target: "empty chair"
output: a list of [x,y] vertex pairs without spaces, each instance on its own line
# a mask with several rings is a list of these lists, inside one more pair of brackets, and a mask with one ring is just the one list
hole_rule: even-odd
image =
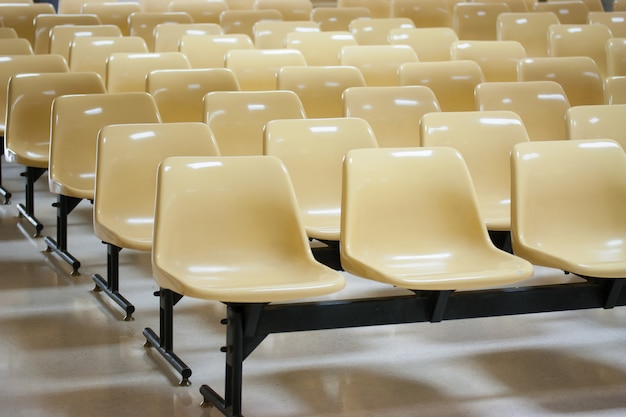
[[337,0],[337,8],[358,7],[363,7],[367,8],[370,12],[372,18],[389,18],[391,15],[391,0]]
[[298,96],[292,91],[220,91],[208,93],[203,100],[204,120],[214,133],[221,154],[225,156],[244,155],[263,155],[263,131],[265,124],[271,120],[305,118],[305,112]]
[[326,31],[324,32],[292,32],[287,34],[285,38],[285,47],[289,49],[295,49],[301,52],[309,66],[328,66],[339,65],[340,61],[340,54],[342,46],[353,46],[358,44],[351,33],[346,31]]
[[585,139],[611,139],[616,141],[626,150],[626,132],[623,127],[626,114],[626,104],[608,104],[604,105],[577,106],[569,108],[566,114],[566,122],[568,138],[572,140]]
[[612,38],[607,41],[606,46],[606,69],[608,77],[617,76],[626,76],[626,38]]
[[523,122],[530,139],[534,141],[567,139],[565,123],[565,115],[570,106],[568,99],[562,86],[554,81],[525,81],[523,82],[487,82],[477,85],[475,91],[476,109],[483,111],[505,110],[512,111],[519,115]]
[[143,39],[136,36],[125,36],[121,37],[78,37],[73,40],[70,47],[69,60],[69,66],[72,71],[90,71],[97,72],[106,82],[107,70],[107,63],[108,59],[111,54],[120,52],[127,53],[148,53],[148,48]]
[[279,21],[283,20],[282,16],[279,11],[271,9],[263,10],[234,10],[230,9],[220,13],[220,24],[225,34],[244,34],[253,39],[253,27],[256,22],[266,20],[275,20]]
[[587,17],[589,10],[586,4],[581,1],[575,0],[577,1],[563,1],[541,2],[535,2],[533,6],[533,12],[550,12],[554,13],[562,24],[583,24],[587,23]]
[[[589,11],[590,12],[597,12],[604,11],[603,2],[600,0],[578,0],[584,3]],[[567,0],[549,0],[547,1],[554,2],[565,1]]]
[[164,23],[155,25],[153,45],[154,52],[178,52],[182,36],[193,36],[216,35],[222,35],[222,29],[218,24],[204,23],[187,23],[171,24]]
[[411,19],[416,28],[445,27],[452,27],[452,15],[446,3],[440,0],[391,0],[391,17],[402,17]]
[[518,68],[518,81],[537,81],[542,80],[558,82],[563,87],[571,106],[590,104],[603,104],[603,82],[596,64],[590,57],[582,56],[573,57],[556,57],[530,58],[520,61]]
[[385,86],[398,85],[398,68],[405,63],[411,63],[418,62],[418,56],[412,48],[406,45],[359,45],[355,46],[343,46],[340,53],[340,65],[347,66],[354,66],[360,70],[368,86]]
[[626,104],[626,76],[612,76],[606,78],[604,84],[605,104]]
[[504,13],[511,12],[509,6],[504,3],[458,3],[454,6],[453,13],[453,27],[460,41],[461,40],[497,40],[497,19],[500,14]]
[[0,39],[13,39],[18,38],[18,36],[17,32],[14,28],[10,27],[0,27]]
[[53,27],[50,31],[49,53],[62,55],[69,64],[69,55],[73,40],[77,37],[91,37],[95,36],[110,37],[121,37],[122,33],[118,26],[112,25],[61,25]]
[[121,124],[104,126],[98,136],[97,148],[93,222],[95,235],[107,245],[107,271],[106,278],[98,274],[92,275],[97,287],[112,298],[126,313],[125,320],[131,320],[135,307],[119,292],[119,254],[122,249],[127,249],[148,252],[152,249],[152,235],[157,168],[160,162],[168,157],[179,156],[218,156],[219,152],[212,133],[205,123],[141,123],[139,124]]
[[409,63],[400,66],[398,72],[399,85],[422,85],[430,88],[435,95],[442,111],[469,111],[474,110],[474,90],[477,85],[486,81],[480,67],[476,62],[467,60],[459,60],[457,61],[425,62]]
[[204,69],[179,69],[150,71],[147,76],[146,89],[154,98],[163,122],[204,122],[203,105],[202,101],[205,94],[214,91],[239,91],[239,86],[235,76],[231,70],[224,68],[208,68]]
[[34,53],[33,49],[30,43],[27,39],[21,38],[0,38],[0,56],[21,55],[33,55]]
[[366,85],[363,76],[357,68],[346,66],[316,66],[298,67],[289,66],[279,69],[277,75],[277,90],[289,90],[295,92],[303,105],[307,118],[327,118],[343,116],[343,108],[342,95],[347,88]]
[[169,4],[171,3],[171,0],[138,0],[139,5],[140,5],[143,12],[158,13],[167,12]]
[[358,117],[367,121],[374,132],[379,147],[413,147],[420,146],[420,118],[427,113],[440,111],[439,105],[433,92],[428,87],[420,86],[391,86],[389,87],[351,87],[345,90],[343,95],[344,113],[345,117]]
[[499,3],[505,3],[513,13],[524,13],[529,12],[535,0],[480,0],[480,2],[486,3],[490,3],[494,2]]
[[78,14],[82,12],[82,7],[84,4],[91,3],[99,4],[104,3],[111,0],[58,0],[58,14]]
[[272,90],[276,89],[276,74],[279,69],[284,66],[307,66],[305,58],[298,50],[286,49],[282,49],[237,49],[229,51],[226,55],[225,67],[231,69],[234,73],[238,81],[241,90],[253,91],[268,90]]
[[602,11],[590,11],[588,14],[588,24],[598,24],[606,26],[611,32],[613,37],[617,37],[622,38],[626,37],[626,11],[621,12],[617,11],[609,13]]
[[191,65],[185,55],[179,52],[147,53],[136,53],[116,52],[109,55],[106,67],[106,81],[107,91],[112,93],[117,92],[145,91],[146,87],[146,79],[149,72],[154,70],[163,69],[190,69]]
[[320,30],[325,31],[349,31],[350,22],[355,19],[362,18],[371,18],[371,13],[369,9],[365,7],[328,7],[320,6],[313,9],[310,16],[311,20],[320,24]]
[[413,48],[417,55],[420,62],[439,61],[450,60],[450,49],[453,43],[459,39],[453,29],[446,27],[439,27],[423,28],[419,27],[411,29],[394,29],[389,32],[389,43],[393,45],[407,45]]
[[257,49],[277,49],[286,47],[286,36],[290,33],[303,33],[320,32],[318,23],[310,21],[259,21],[253,27],[254,42]]
[[56,13],[53,5],[49,3],[8,3],[6,4],[0,4],[0,26],[13,28],[17,34],[19,38],[27,38],[34,48],[35,42],[35,17],[41,14],[52,14]]
[[501,40],[516,41],[522,44],[528,57],[545,57],[549,56],[547,31],[550,25],[559,23],[558,17],[552,12],[530,12],[528,13],[501,13],[497,19],[497,39]]
[[607,60],[606,45],[608,40],[612,38],[611,32],[606,26],[595,24],[571,25],[558,24],[549,26],[548,33],[548,44],[550,56],[554,57],[573,56],[587,56],[593,59],[597,66],[601,77],[604,78],[607,74]]
[[218,24],[220,23],[219,19],[221,13],[229,8],[227,2],[224,0],[197,1],[190,1],[178,0],[171,2],[168,6],[168,11],[173,12],[184,12],[190,15],[195,23],[213,23]]
[[225,0],[227,4],[229,9],[234,10],[250,10],[253,8],[254,2],[256,0]]
[[96,15],[78,14],[68,14],[64,15],[58,14],[41,14],[36,16],[34,20],[35,32],[35,39],[33,47],[35,54],[45,54],[50,53],[50,39],[51,29],[59,25],[100,25],[101,23]]
[[269,9],[278,10],[285,21],[298,21],[309,20],[311,11],[312,11],[313,7],[311,0],[255,0],[253,6],[253,10],[264,10]]
[[407,29],[415,27],[412,20],[408,18],[402,18],[365,18],[353,20],[349,26],[349,30],[353,35],[359,45],[388,45],[389,30],[402,28]]
[[517,81],[517,68],[519,61],[527,57],[523,47],[519,42],[515,41],[493,40],[495,41],[457,41],[452,44],[451,49],[451,59],[456,60],[472,60],[478,63],[485,77],[486,81]]
[[122,32],[123,36],[129,36],[130,34],[128,19],[130,14],[141,11],[141,8],[139,4],[135,2],[114,2],[98,3],[88,2],[83,4],[81,11],[82,13],[91,14],[95,14],[100,20],[101,24],[112,24],[118,26]]
[[188,14],[181,12],[151,12],[145,11],[131,13],[128,18],[129,32],[129,36],[138,36],[144,39],[149,51],[154,51],[154,30],[157,25],[166,23],[177,24],[187,24],[194,23]]
[[233,49],[254,49],[254,45],[250,36],[242,34],[233,34],[229,35],[215,35],[193,36],[182,36],[179,51],[185,54],[189,60],[192,68],[221,68],[225,67],[226,54]]

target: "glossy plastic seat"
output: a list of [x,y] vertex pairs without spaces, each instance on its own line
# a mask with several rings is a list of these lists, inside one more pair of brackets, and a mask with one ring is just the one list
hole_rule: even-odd
[[120,92],[144,92],[146,88],[146,80],[148,73],[154,70],[165,69],[190,69],[191,65],[185,55],[179,52],[147,53],[135,53],[115,52],[110,55],[107,61],[106,70],[106,81],[107,91],[111,93]]
[[324,32],[292,32],[287,34],[285,38],[285,47],[289,49],[295,49],[301,52],[309,66],[328,66],[339,65],[339,58],[342,46],[354,46],[358,44],[351,33],[346,31],[326,31]]
[[234,10],[230,9],[220,13],[220,24],[225,34],[244,34],[252,38],[254,37],[253,31],[253,27],[256,22],[264,20],[270,20],[281,21],[283,20],[282,16],[278,10]]
[[593,59],[585,56],[577,56],[573,57],[557,57],[531,58],[520,61],[518,68],[518,81],[556,81],[563,87],[571,106],[591,104],[603,104],[603,80]]
[[380,147],[413,147],[420,146],[420,118],[427,113],[440,111],[439,105],[433,92],[428,87],[420,86],[391,86],[389,87],[351,87],[345,90],[343,95],[344,113],[345,117],[357,117],[366,120],[371,126]]
[[188,58],[193,68],[224,68],[226,54],[233,49],[255,49],[254,44],[250,36],[242,34],[232,34],[228,35],[182,36],[179,51],[185,54]]
[[45,54],[50,53],[50,37],[51,31],[55,26],[64,25],[100,25],[101,23],[99,19],[96,15],[78,14],[67,14],[63,15],[59,14],[41,14],[34,17],[35,38],[33,47],[35,54]]
[[480,0],[480,2],[487,3],[505,3],[513,13],[525,13],[530,12],[532,8],[532,4],[533,4],[535,0]]
[[0,38],[0,56],[21,55],[33,55],[34,52],[30,43],[27,39],[21,38]]
[[[535,142],[516,145],[512,154],[512,242],[515,253],[536,265],[560,269],[583,277],[604,278],[624,278],[626,274],[626,224],[624,214],[626,208],[626,152],[614,141],[596,140]],[[613,287],[606,292],[608,308],[614,291],[620,288]],[[531,201],[542,201],[532,205]]]
[[82,12],[82,6],[87,3],[93,3],[100,4],[111,0],[58,0],[58,14],[78,14]]
[[163,122],[202,122],[204,117],[202,100],[205,94],[214,91],[239,91],[239,86],[235,76],[231,70],[224,68],[209,68],[203,69],[156,70],[148,73],[146,87],[146,91],[153,96],[158,107]]
[[197,0],[193,1],[177,0],[172,2],[168,6],[168,11],[173,12],[184,12],[190,15],[195,23],[213,23],[218,24],[220,23],[219,19],[221,12],[228,10],[229,7],[226,1],[222,0],[198,1]]
[[474,90],[477,85],[485,81],[484,75],[480,67],[476,62],[467,60],[458,60],[456,61],[426,62],[408,63],[400,66],[398,72],[399,85],[422,85],[430,88],[435,95],[442,111],[474,111]]
[[104,126],[98,136],[96,164],[96,173],[93,222],[95,235],[107,245],[107,273],[105,278],[98,274],[93,275],[97,290],[102,290],[122,307],[126,313],[125,320],[131,320],[135,308],[119,291],[119,254],[122,249],[129,249],[139,251],[150,251],[152,247],[152,236],[157,167],[161,161],[171,156],[220,156],[213,134],[205,123],[142,123],[140,124],[121,124]]
[[614,11],[609,13],[602,11],[590,11],[588,14],[588,19],[587,23],[592,24],[598,24],[606,26],[611,32],[613,37],[620,38],[626,38],[626,11],[618,12],[620,11]]
[[47,3],[8,3],[6,4],[0,4],[0,26],[13,28],[16,32],[18,37],[27,39],[34,48],[35,42],[35,17],[41,14],[56,14],[53,4]]
[[446,3],[439,0],[391,0],[391,17],[402,17],[411,19],[416,28],[445,27],[452,28],[452,14]]
[[256,155],[263,155],[263,131],[265,124],[272,120],[283,119],[302,119],[306,117],[302,104],[296,94],[291,91],[251,91],[229,92],[220,91],[208,93],[203,100],[204,122],[208,124],[215,136],[221,154],[225,156]]
[[531,141],[554,140],[567,139],[565,124],[565,115],[570,106],[568,99],[561,85],[554,81],[526,81],[524,82],[488,82],[477,85],[475,90],[476,104],[476,109],[483,111],[505,110],[512,111],[519,115],[523,122]]
[[626,11],[626,1],[624,0],[613,0],[612,5],[612,10],[615,11]]
[[[586,5],[589,12],[599,12],[604,11],[603,1],[599,0],[578,0],[581,1]],[[550,2],[568,1],[570,0],[547,0]]]
[[421,119],[421,143],[423,147],[446,146],[459,150],[468,167],[477,195],[481,213],[488,231],[510,231],[510,155],[512,147],[517,143],[530,141],[522,119],[515,112],[504,110],[467,112],[442,112],[425,114]]
[[175,24],[189,24],[193,23],[191,16],[182,12],[152,12],[144,11],[131,13],[128,18],[129,32],[129,36],[138,36],[144,39],[149,51],[154,51],[154,30],[157,25],[166,23]]
[[626,116],[626,104],[609,104],[605,105],[578,106],[569,108],[566,114],[566,122],[568,138],[572,140],[585,139],[607,139],[616,140],[626,151],[626,131],[624,128],[624,119]]
[[156,25],[153,31],[154,35],[153,46],[154,52],[178,52],[182,36],[193,36],[216,35],[222,35],[222,30],[219,24],[203,23],[187,23],[171,24],[165,23]]
[[341,262],[346,271],[357,276],[412,290],[452,291],[504,285],[529,278],[533,273],[532,265],[526,261],[496,248],[490,240],[481,215],[477,198],[469,171],[459,152],[448,147],[427,148],[369,149],[352,150],[347,154],[344,164],[341,233]]
[[320,66],[292,67],[288,66],[280,69],[277,74],[277,90],[289,90],[295,92],[301,101],[307,118],[327,118],[343,116],[343,108],[342,95],[346,89],[356,86],[365,86],[365,81],[360,71],[356,67],[342,66]]
[[278,10],[285,21],[302,21],[309,20],[311,11],[312,11],[313,7],[311,0],[255,0],[253,6],[253,10],[264,10],[269,9]]
[[307,66],[306,60],[300,51],[282,48],[283,49],[239,49],[231,50],[226,54],[225,67],[231,69],[234,73],[238,81],[241,90],[252,91],[275,90],[277,85],[277,72],[281,67],[288,66]]
[[473,60],[480,66],[486,80],[495,82],[502,81],[517,81],[517,68],[518,64],[521,60],[526,58],[526,53],[522,45],[518,41],[513,41],[493,40],[495,41],[457,41],[452,44],[451,49],[451,60]]
[[605,78],[604,86],[605,104],[626,104],[626,76],[612,76]]
[[393,45],[407,45],[413,48],[417,55],[420,62],[441,61],[450,60],[450,49],[453,43],[459,39],[453,29],[446,27],[439,27],[423,28],[419,27],[411,29],[394,29],[389,32],[389,43]]
[[452,14],[453,16],[453,27],[460,41],[461,40],[497,40],[497,19],[500,14],[512,11],[506,3],[457,3],[454,7]]
[[339,241],[340,233],[340,222],[342,175],[342,165],[345,154],[351,149],[377,147],[377,143],[374,133],[368,123],[362,118],[332,118],[276,120],[267,123],[264,134],[264,154],[279,158],[285,165],[294,186],[303,224],[309,238],[318,240],[332,245]]
[[[402,65],[408,63],[414,63],[419,61],[418,56],[412,48],[406,45],[359,45],[355,46],[343,46],[340,53],[340,65],[345,66],[353,66],[359,69],[365,80],[367,86],[389,86],[398,85],[398,68]],[[376,60],[371,58],[376,56]]]
[[533,12],[551,12],[555,14],[561,24],[583,24],[587,23],[587,17],[589,10],[586,4],[581,1],[575,0],[577,1],[563,1],[541,2],[535,2],[533,6]]
[[551,25],[548,30],[548,45],[550,56],[554,57],[573,56],[587,56],[593,59],[597,66],[601,77],[603,78],[607,76],[607,60],[606,45],[608,40],[612,38],[611,32],[606,26],[595,24],[572,25],[558,24],[556,25]]
[[608,40],[606,44],[606,57],[607,75],[608,77],[617,76],[626,76],[626,38],[619,38],[615,37]]
[[259,21],[253,27],[253,32],[255,47],[261,49],[278,49],[286,47],[286,36],[291,33],[320,33],[319,24],[311,21]]
[[106,82],[107,70],[107,62],[110,55],[114,53],[148,53],[148,48],[143,39],[136,36],[128,36],[116,37],[77,37],[72,41],[69,54],[69,66],[72,71],[90,71],[97,72]]
[[359,45],[388,45],[388,39],[389,31],[393,29],[408,29],[416,27],[410,18],[363,18],[354,20],[350,23],[349,30],[353,35]]
[[227,4],[229,9],[234,10],[250,10],[252,9],[254,4],[254,0],[225,0]]
[[0,27],[0,39],[14,39],[18,38],[18,36],[17,32],[14,28],[10,27]]
[[83,4],[81,11],[83,13],[97,15],[102,24],[112,24],[118,26],[122,32],[123,36],[129,36],[130,34],[128,19],[130,14],[141,11],[141,7],[138,3],[129,1],[127,2],[112,2],[111,1],[104,3],[94,3],[90,2]]
[[552,12],[529,12],[527,13],[501,13],[497,19],[497,39],[501,40],[516,41],[522,44],[528,57],[545,57],[549,56],[547,31],[550,25],[559,24],[559,18]]
[[372,18],[389,18],[391,15],[391,0],[337,0],[337,8],[362,7],[367,8],[370,12]]
[[313,9],[310,16],[311,20],[320,24],[320,29],[323,31],[349,31],[350,22],[355,19],[362,18],[371,18],[371,13],[369,9],[365,7],[330,7],[320,6]]
[[49,52],[52,54],[57,54],[61,55],[69,62],[69,55],[73,40],[77,37],[119,37],[123,36],[121,30],[116,25],[61,25],[53,27],[50,31]]

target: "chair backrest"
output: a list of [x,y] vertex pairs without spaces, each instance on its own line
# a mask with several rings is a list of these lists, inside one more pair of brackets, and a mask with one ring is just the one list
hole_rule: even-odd
[[16,32],[18,37],[28,39],[34,48],[35,42],[35,17],[41,14],[52,14],[56,13],[53,5],[49,3],[10,3],[6,4],[0,4],[0,26],[13,28]]
[[233,49],[255,49],[254,44],[250,36],[242,34],[231,34],[227,35],[182,36],[179,51],[185,54],[188,58],[193,68],[214,68],[225,67],[226,54]]
[[128,16],[129,34],[131,36],[138,36],[144,39],[149,51],[154,51],[154,30],[157,25],[166,23],[173,24],[188,24],[193,23],[192,18],[187,13],[179,12],[152,12],[145,11],[132,13]]
[[140,5],[143,12],[149,12],[154,13],[167,12],[168,6],[171,1],[169,0],[138,0],[139,5]]
[[487,3],[494,3],[492,2],[501,3],[505,3],[513,13],[523,13],[530,12],[533,4],[535,0],[480,0],[480,2]]
[[81,13],[94,14],[98,16],[102,24],[112,24],[118,26],[122,32],[123,36],[129,36],[130,34],[128,19],[130,14],[141,11],[141,8],[139,4],[135,2],[117,2],[95,3],[89,2],[82,5]]
[[533,141],[566,139],[565,115],[570,106],[568,99],[561,85],[554,81],[526,81],[524,82],[488,82],[477,85],[475,90],[476,104],[476,109],[483,111],[505,110],[512,111],[519,115],[523,122],[529,137]]
[[454,6],[453,13],[453,27],[458,36],[459,40],[497,40],[497,19],[500,14],[512,11],[506,3],[467,3],[458,3]]
[[0,56],[21,55],[33,55],[34,52],[30,43],[27,39],[21,38],[0,38]]
[[605,26],[597,24],[568,25],[564,24],[556,24],[550,26],[548,30],[548,45],[550,56],[554,57],[573,56],[587,56],[593,59],[597,66],[601,77],[603,78],[607,76],[607,60],[606,45],[608,40],[612,38],[611,31]]
[[73,40],[77,37],[91,37],[95,36],[104,37],[123,37],[122,33],[118,26],[114,25],[61,25],[53,27],[50,31],[50,42],[49,53],[62,55],[69,64],[69,55]]
[[337,7],[340,8],[359,7],[363,7],[367,8],[370,12],[372,18],[387,18],[391,16],[391,0],[337,0]]
[[611,139],[617,142],[626,150],[626,132],[624,129],[624,118],[626,118],[626,104],[609,104],[605,105],[595,105],[571,107],[566,114],[566,122],[568,138],[572,140],[585,139]]
[[459,60],[457,61],[423,62],[409,63],[400,66],[398,72],[399,85],[422,85],[430,88],[434,93],[442,111],[469,111],[474,110],[474,90],[477,85],[485,81],[484,75],[480,67],[476,62],[468,60]]
[[298,21],[309,20],[311,11],[312,11],[313,7],[311,0],[255,0],[253,6],[253,10],[262,10],[271,9],[278,10],[285,21]]
[[612,76],[605,78],[604,86],[605,104],[626,104],[626,76]]
[[565,91],[571,106],[591,104],[603,104],[603,82],[596,64],[590,57],[582,56],[572,57],[552,57],[530,58],[520,61],[518,68],[518,81],[536,81],[540,80],[555,81],[559,83]]
[[307,64],[303,55],[299,50],[280,48],[282,49],[237,49],[231,50],[226,54],[225,67],[231,69],[234,73],[239,83],[241,90],[253,91],[272,90],[276,89],[277,83],[277,72],[281,67],[288,66],[306,66]]
[[626,76],[626,37],[624,38],[613,38],[608,40],[606,44],[606,55],[607,77],[618,76]]
[[84,4],[90,3],[99,4],[104,3],[112,0],[58,0],[58,14],[78,14],[82,12],[82,8]]
[[517,67],[520,60],[525,59],[526,55],[524,48],[518,41],[492,40],[490,41],[457,41],[452,44],[451,49],[451,60],[473,60],[480,66],[486,80],[495,82],[502,81],[517,81]]
[[229,8],[227,2],[224,0],[198,1],[197,0],[193,1],[178,0],[170,3],[168,7],[168,11],[173,12],[184,12],[190,15],[195,23],[212,23],[219,24],[220,22],[219,17],[221,13]]
[[152,96],[145,92],[117,93],[108,93],[102,94],[87,94],[67,95],[56,98],[53,102],[52,107],[48,177],[49,188],[52,193],[73,197],[94,200],[95,177],[96,151],[98,133],[105,126],[113,124],[138,123],[157,123],[161,122],[157,107]]
[[64,25],[100,25],[101,23],[99,19],[96,15],[80,14],[41,14],[34,17],[35,35],[35,39],[33,47],[35,54],[46,54],[50,53],[50,37],[51,31],[55,26]]
[[219,156],[219,151],[212,132],[206,124],[197,122],[191,123],[147,123],[106,125],[100,131],[97,144],[94,199],[94,213],[93,222],[95,235],[103,241],[120,247],[141,250],[150,250],[152,246],[152,239],[157,169],[160,162],[168,157],[179,156]]
[[598,24],[603,25],[610,29],[613,37],[620,38],[626,38],[626,11],[614,11],[609,13],[602,11],[590,11],[588,14],[588,24]]
[[254,2],[256,0],[225,0],[227,4],[229,9],[234,10],[250,10],[253,8]]
[[0,27],[0,39],[13,39],[18,38],[18,36],[17,32],[14,28],[10,27]]
[[313,9],[311,13],[311,20],[320,24],[320,29],[323,31],[349,31],[350,22],[355,19],[362,18],[371,18],[371,13],[369,9],[365,7],[328,7],[320,6]]
[[589,10],[586,4],[581,1],[576,0],[574,1],[563,1],[541,2],[535,2],[533,6],[533,12],[550,12],[554,13],[562,24],[585,24],[587,21],[587,17]]
[[310,238],[326,241],[338,241],[340,232],[341,189],[342,185],[342,165],[345,154],[351,149],[377,147],[375,135],[368,123],[362,118],[332,118],[275,120],[267,123],[264,134],[264,153],[281,159],[286,167],[294,187],[305,229]]
[[[577,0],[582,2],[586,5],[589,12],[593,12],[604,11],[603,1],[599,0]],[[547,1],[552,2],[569,1],[571,0],[549,0]]]
[[253,25],[253,32],[255,47],[261,49],[278,49],[286,47],[286,36],[291,33],[320,33],[319,24],[311,21],[259,21]]
[[324,32],[292,32],[287,34],[285,38],[285,46],[286,48],[299,50],[305,58],[308,66],[325,66],[340,65],[339,57],[342,46],[358,45],[356,41],[351,33],[347,31],[326,31]]
[[154,29],[154,35],[153,46],[154,52],[178,52],[182,36],[193,36],[216,35],[222,35],[222,30],[219,24],[209,23],[182,23],[176,24],[162,23],[156,25]]
[[106,81],[107,91],[112,92],[120,92],[145,91],[146,87],[146,80],[148,73],[154,70],[165,69],[190,69],[191,65],[185,55],[179,52],[147,53],[134,53],[116,52],[109,55],[106,67]]
[[256,22],[266,20],[275,20],[279,21],[283,20],[282,16],[278,10],[268,9],[270,10],[236,10],[230,9],[223,11],[220,15],[220,24],[225,34],[244,34],[252,38],[254,37],[253,32],[253,27]]
[[421,117],[421,139],[423,147],[446,146],[458,149],[468,166],[477,195],[482,216],[488,229],[496,231],[505,231],[510,229],[510,155],[512,147],[517,143],[530,141],[521,118],[515,112],[504,110],[494,110],[493,111],[447,112],[428,113]]
[[148,53],[147,46],[142,38],[135,36],[127,36],[119,37],[116,36],[112,37],[75,37],[70,47],[69,58],[69,68],[73,71],[90,71],[97,72],[106,82],[108,57],[112,54],[120,52],[127,53]]
[[205,117],[204,122],[208,124],[216,138],[221,154],[226,156],[241,155],[263,155],[263,131],[265,124],[272,120],[281,119],[297,119],[306,117],[302,104],[296,94],[291,91],[277,91],[250,91],[228,92],[221,91],[208,93],[203,100],[203,106]]
[[407,45],[413,48],[417,55],[420,62],[441,61],[450,60],[450,49],[453,43],[459,39],[453,29],[446,27],[439,27],[423,28],[419,27],[411,29],[392,29],[389,34],[389,43],[393,45]]
[[513,250],[518,255],[537,265],[556,268],[585,276],[612,278],[624,278],[624,273],[626,217],[626,155],[623,149],[613,141],[595,139],[589,140],[534,142],[515,145],[512,155],[512,198],[511,205]]
[[[398,68],[405,63],[414,63],[419,61],[418,57],[414,50],[409,46],[405,45],[359,45],[355,46],[343,46],[340,53],[340,65],[345,66],[354,66],[360,70],[368,86],[387,86],[398,85]],[[371,58],[376,56],[376,60]]]
[[307,118],[326,118],[343,116],[343,110],[342,95],[347,88],[357,86],[365,86],[365,81],[360,71],[356,67],[342,66],[321,66],[291,67],[287,66],[280,69],[277,74],[277,90],[290,90],[296,93],[301,101]]
[[626,0],[613,0],[612,5],[612,10],[615,11],[626,11]]
[[497,19],[497,39],[501,40],[516,41],[522,44],[528,57],[545,57],[549,56],[547,31],[550,25],[559,24],[559,18],[552,12],[529,12],[527,13],[501,13]]
[[187,69],[155,70],[147,74],[146,91],[153,96],[158,107],[163,122],[202,122],[204,117],[202,100],[205,94],[214,91],[239,91],[239,86],[235,76],[231,70],[224,68],[208,68],[204,69]]
[[5,142],[5,155],[8,160],[30,167],[47,168],[49,156],[51,109],[52,102],[57,97],[68,94],[105,93],[104,81],[97,74],[93,73],[59,72],[61,73],[50,73],[18,74],[11,77],[8,83],[7,92],[7,104]]
[[452,14],[446,3],[439,0],[391,0],[391,17],[401,17],[408,18],[412,20],[416,28],[447,27],[452,28]]
[[439,105],[433,92],[426,86],[390,86],[388,87],[351,87],[345,90],[343,95],[344,113],[345,117],[357,117],[366,120],[371,126],[380,147],[415,147],[420,146],[420,118],[427,113],[440,111]]
[[388,45],[388,39],[389,31],[393,29],[408,29],[416,27],[411,19],[402,17],[394,18],[389,17],[387,18],[366,18],[356,19],[351,22],[349,26],[349,30],[353,35],[359,45]]

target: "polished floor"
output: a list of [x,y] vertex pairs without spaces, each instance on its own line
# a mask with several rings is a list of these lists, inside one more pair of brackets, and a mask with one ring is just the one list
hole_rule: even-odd
[[[602,416],[623,417],[626,413],[626,308],[493,318],[272,335],[244,362],[244,416],[251,417],[469,416]],[[158,328],[158,299],[151,294],[158,289],[150,276],[149,253],[127,251],[121,253],[121,292],[138,307],[133,321],[123,321],[121,310],[93,290],[92,273],[106,273],[106,248],[92,233],[90,202],[82,202],[70,216],[69,249],[83,263],[79,276],[70,276],[68,266],[46,250],[43,238],[33,238],[30,226],[17,218],[16,204],[24,201],[21,167],[3,162],[3,185],[13,192],[12,205],[0,205],[0,416],[93,417],[116,416],[218,416],[216,410],[201,407],[200,385],[206,382],[222,393],[224,328],[218,323],[225,310],[219,303],[184,299],[175,307],[175,351],[193,370],[191,387],[177,386],[178,377],[153,350],[144,348],[143,327]],[[37,184],[36,214],[45,226],[42,234],[55,236],[54,200],[43,177]],[[348,287],[338,296],[347,297],[395,291],[348,275]],[[534,280],[568,280],[560,271],[538,268]]]

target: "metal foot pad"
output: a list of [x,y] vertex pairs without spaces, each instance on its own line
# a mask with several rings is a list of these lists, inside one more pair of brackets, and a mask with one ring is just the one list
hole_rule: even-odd
[[105,280],[98,274],[94,274],[92,278],[95,283],[97,288],[101,291],[108,295],[114,302],[124,309],[126,316],[124,317],[124,321],[131,321],[135,319],[132,316],[135,310],[134,304],[132,304],[124,297],[117,291],[110,288]]

